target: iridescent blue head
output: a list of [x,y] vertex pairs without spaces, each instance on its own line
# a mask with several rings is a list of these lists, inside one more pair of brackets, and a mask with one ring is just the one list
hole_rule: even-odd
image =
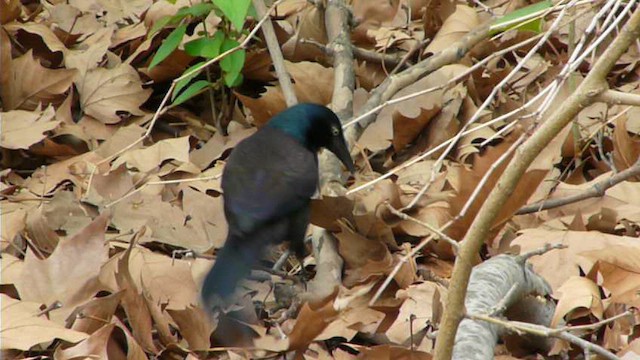
[[293,137],[311,151],[316,152],[321,148],[325,148],[334,153],[338,158],[352,173],[356,171],[344,138],[341,124],[338,118],[334,112],[326,107],[321,105],[306,103],[302,103],[289,108],[281,112],[272,118],[265,126],[278,129]]

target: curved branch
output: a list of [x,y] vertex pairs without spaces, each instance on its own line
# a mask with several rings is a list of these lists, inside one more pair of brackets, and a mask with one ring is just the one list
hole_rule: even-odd
[[461,320],[468,283],[474,258],[478,253],[500,209],[512,194],[520,179],[529,166],[546,145],[584,108],[593,103],[601,93],[607,90],[606,76],[620,57],[640,35],[640,9],[636,9],[623,29],[594,65],[584,80],[567,100],[562,107],[557,109],[519,149],[483,205],[468,231],[455,263],[444,316],[436,343],[434,360],[443,360],[451,358],[456,331]]

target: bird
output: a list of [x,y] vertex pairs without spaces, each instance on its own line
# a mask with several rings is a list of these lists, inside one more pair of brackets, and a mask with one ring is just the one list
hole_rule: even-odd
[[228,225],[228,233],[224,244],[203,283],[201,296],[206,306],[210,308],[229,300],[240,280],[248,276],[251,270],[269,244],[289,241],[290,248],[300,260],[305,256],[304,238],[310,219],[310,201],[318,186],[318,151],[323,148],[333,152],[351,173],[355,173],[355,167],[347,146],[340,121],[335,113],[323,105],[303,103],[293,106],[277,114],[252,135],[239,142],[227,158],[222,177],[223,208]]

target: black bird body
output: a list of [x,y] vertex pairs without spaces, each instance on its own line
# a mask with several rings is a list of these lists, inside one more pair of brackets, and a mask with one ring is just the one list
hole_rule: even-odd
[[224,209],[229,229],[226,241],[203,285],[203,298],[208,307],[214,303],[216,297],[226,299],[233,293],[238,281],[247,276],[267,245],[287,240],[298,257],[304,256],[304,239],[310,216],[310,199],[318,185],[317,151],[324,146],[334,152],[350,171],[355,170],[343,137],[340,123],[335,114],[324,106],[309,104],[299,104],[278,114],[253,135],[242,141],[234,148],[226,163],[222,178],[222,186],[224,198]]

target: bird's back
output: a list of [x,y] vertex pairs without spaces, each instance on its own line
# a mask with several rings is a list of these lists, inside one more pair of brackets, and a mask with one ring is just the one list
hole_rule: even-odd
[[225,199],[225,209],[230,230],[249,234],[256,228],[308,205],[310,197],[314,194],[318,182],[317,155],[306,148],[292,137],[277,129],[263,128],[252,136],[239,143],[228,158],[222,180],[222,187]]

